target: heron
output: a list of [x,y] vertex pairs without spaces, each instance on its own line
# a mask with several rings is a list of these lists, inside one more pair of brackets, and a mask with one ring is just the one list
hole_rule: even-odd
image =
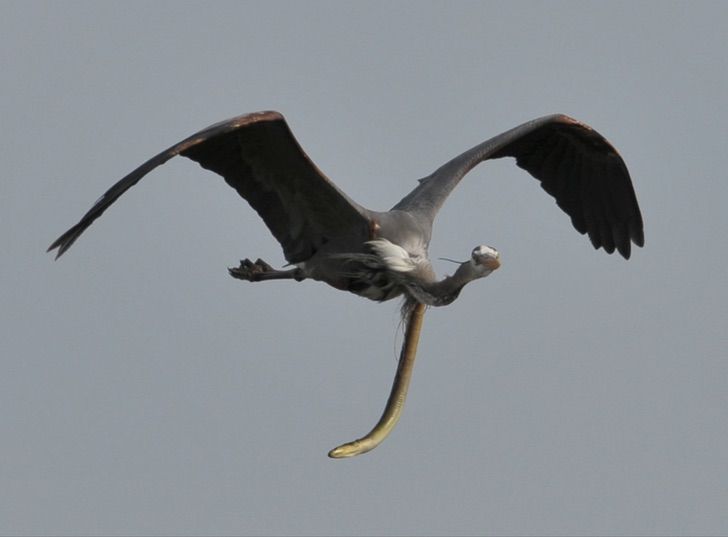
[[250,282],[281,280],[315,280],[380,303],[402,296],[402,316],[406,330],[393,384],[381,417],[368,434],[330,450],[330,458],[352,457],[373,450],[390,434],[401,416],[413,370],[425,309],[431,306],[445,306],[456,300],[466,284],[487,276],[500,267],[500,253],[490,245],[477,245],[451,275],[438,279],[428,255],[434,218],[451,192],[471,169],[485,160],[513,157],[517,165],[532,175],[570,218],[573,226],[580,234],[587,234],[595,250],[601,248],[610,254],[617,250],[626,260],[630,257],[631,245],[644,246],[643,220],[628,170],[620,154],[604,137],[588,125],[561,113],[530,120],[472,147],[420,180],[417,186],[388,211],[368,210],[351,199],[320,171],[297,142],[283,115],[272,110],[241,115],[209,126],[152,157],[109,188],[75,225],[53,242],[47,251],[57,250],[56,259],[63,255],[79,236],[123,194],[153,170],[179,154],[221,176],[257,212],[282,248],[287,265],[277,270],[263,260],[246,258],[228,271],[233,278]]

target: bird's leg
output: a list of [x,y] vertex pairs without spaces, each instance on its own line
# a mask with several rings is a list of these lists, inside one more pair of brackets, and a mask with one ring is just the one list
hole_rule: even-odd
[[287,270],[278,270],[273,268],[263,260],[259,259],[253,262],[246,258],[240,262],[240,266],[236,268],[229,268],[229,273],[234,278],[253,282],[280,279],[294,279],[301,282],[306,277],[300,268],[296,268]]
[[351,457],[368,452],[375,448],[386,438],[396,425],[402,413],[415,361],[417,347],[426,306],[418,302],[411,312],[400,357],[391,392],[384,411],[379,421],[369,433],[361,438],[337,447],[330,451],[328,455],[333,458],[344,458]]

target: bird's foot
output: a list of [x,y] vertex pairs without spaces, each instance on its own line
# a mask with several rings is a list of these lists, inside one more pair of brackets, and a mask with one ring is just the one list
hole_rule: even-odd
[[228,270],[231,276],[237,279],[254,282],[267,280],[282,279],[294,279],[301,282],[305,277],[302,270],[298,268],[287,270],[279,270],[275,269],[261,259],[258,259],[254,262],[247,258],[240,261],[240,266],[236,268],[229,268]]
[[228,269],[231,276],[237,279],[254,282],[255,281],[260,281],[265,278],[264,275],[278,272],[261,259],[258,259],[254,262],[247,258],[241,261],[239,267]]

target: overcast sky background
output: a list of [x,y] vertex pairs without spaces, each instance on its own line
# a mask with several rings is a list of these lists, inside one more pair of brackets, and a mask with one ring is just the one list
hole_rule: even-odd
[[[728,532],[728,322],[727,247],[728,3],[204,3],[23,2],[1,2],[0,262],[0,534],[724,534]],[[225,269],[247,256],[282,265],[282,251],[255,213],[222,180],[184,159],[174,160],[144,179],[103,216],[58,263],[44,252],[50,242],[76,221],[112,183],[158,151],[217,120],[262,109],[281,110],[307,153],[349,195],[370,209],[388,209],[436,167],[476,143],[531,118],[562,111],[592,125],[620,150],[631,172],[645,220],[646,246],[628,262],[593,249],[536,183],[510,161],[487,162],[468,175],[439,215],[431,249],[433,257],[465,258],[477,243],[499,248],[504,264],[497,273],[468,287],[452,306],[428,312],[407,408],[397,429],[379,449],[353,460],[329,460],[327,450],[367,432],[380,415],[392,382],[399,342],[397,303],[376,304],[314,282],[248,284],[231,279]],[[452,271],[452,264],[437,262],[439,272]]]

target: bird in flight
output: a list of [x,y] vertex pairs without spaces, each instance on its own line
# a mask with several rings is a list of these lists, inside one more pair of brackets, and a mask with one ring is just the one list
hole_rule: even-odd
[[414,364],[416,349],[426,307],[449,305],[469,282],[489,275],[500,266],[500,253],[488,245],[477,245],[451,276],[438,279],[427,254],[434,218],[451,191],[472,168],[483,161],[505,157],[515,157],[517,165],[531,174],[569,217],[576,231],[587,234],[593,246],[611,254],[616,250],[626,259],[630,258],[631,244],[644,245],[643,222],[628,170],[614,146],[589,126],[560,113],[531,120],[485,141],[449,161],[429,175],[391,209],[383,212],[366,209],[348,197],[316,167],[298,144],[282,115],[271,110],[238,116],[203,129],[153,157],[114,184],[77,223],[50,245],[59,258],[102,213],[145,175],[179,154],[218,174],[252,206],[281,245],[289,268],[277,270],[262,260],[245,259],[228,272],[236,279],[253,282],[288,279],[299,281],[312,279],[375,301],[384,301],[403,296],[402,314],[406,325],[405,336],[391,392],[380,420],[367,435],[332,449],[328,456],[335,458],[351,457],[372,450],[384,440],[397,423],[402,412]]

